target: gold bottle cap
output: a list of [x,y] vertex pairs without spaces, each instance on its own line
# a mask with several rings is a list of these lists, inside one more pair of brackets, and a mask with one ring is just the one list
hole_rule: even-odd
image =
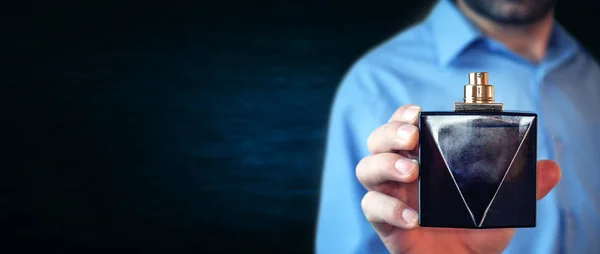
[[495,103],[494,90],[494,86],[488,83],[488,72],[473,72],[468,75],[470,83],[464,86],[464,101],[455,103],[455,111],[483,111],[494,112],[503,111],[503,103]]
[[464,103],[494,103],[494,86],[488,83],[488,72],[474,72],[469,74],[469,84],[464,86]]

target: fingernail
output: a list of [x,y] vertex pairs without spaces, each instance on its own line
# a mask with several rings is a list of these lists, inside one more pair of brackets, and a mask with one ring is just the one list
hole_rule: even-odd
[[410,174],[412,172],[416,165],[414,161],[412,160],[404,159],[400,159],[395,162],[395,166],[396,168],[401,174],[406,175]]
[[416,118],[418,114],[421,110],[421,108],[417,106],[412,106],[405,110],[402,116],[406,122],[411,122]]
[[418,220],[418,216],[417,212],[409,208],[407,208],[403,210],[402,215],[403,218],[407,224],[412,225],[416,224]]
[[409,139],[415,132],[415,128],[412,126],[407,124],[400,127],[397,131],[397,135],[400,139],[405,140]]

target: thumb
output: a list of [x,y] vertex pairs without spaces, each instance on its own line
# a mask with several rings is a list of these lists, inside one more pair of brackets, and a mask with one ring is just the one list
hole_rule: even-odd
[[546,196],[559,182],[562,174],[560,168],[554,161],[548,160],[539,160],[537,167],[537,199],[539,200]]

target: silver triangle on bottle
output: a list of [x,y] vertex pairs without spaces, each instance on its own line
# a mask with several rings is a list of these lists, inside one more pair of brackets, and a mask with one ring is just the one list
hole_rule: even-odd
[[[512,154],[509,164],[501,167],[502,177],[493,195],[487,204],[485,210],[480,216],[476,216],[464,195],[453,171],[454,167],[448,162],[447,155],[448,151],[440,145],[440,131],[445,128],[468,124],[475,120],[481,120],[481,117],[477,116],[470,117],[468,116],[446,116],[442,117],[437,117],[435,122],[426,122],[430,130],[436,145],[439,150],[444,162],[460,196],[464,204],[467,209],[475,227],[481,227],[489,210],[513,164],[528,134],[532,124],[534,117],[521,117],[499,116],[491,117],[484,119],[493,122],[502,122],[515,125],[512,126],[518,126],[519,138],[512,140],[519,144],[514,151],[509,153]],[[452,137],[455,141],[459,139],[468,139],[464,135],[474,134],[470,131],[464,131],[463,136],[456,136]],[[492,136],[487,136],[488,139],[496,138]],[[458,128],[462,130],[467,130],[464,128]],[[504,149],[508,149],[506,146]]]

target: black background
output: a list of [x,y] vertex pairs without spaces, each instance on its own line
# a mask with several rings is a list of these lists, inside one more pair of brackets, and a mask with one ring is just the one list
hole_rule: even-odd
[[[2,93],[4,146],[2,187],[5,193],[0,210],[6,253],[34,249],[65,253],[138,253],[142,252],[183,253],[193,252],[220,253],[312,253],[320,178],[329,108],[336,88],[345,70],[364,52],[426,14],[433,1],[375,1],[244,1],[198,2],[108,1],[50,2],[6,5],[2,10],[5,73]],[[600,50],[595,35],[598,5],[579,0],[559,2],[557,17],[595,56]]]

